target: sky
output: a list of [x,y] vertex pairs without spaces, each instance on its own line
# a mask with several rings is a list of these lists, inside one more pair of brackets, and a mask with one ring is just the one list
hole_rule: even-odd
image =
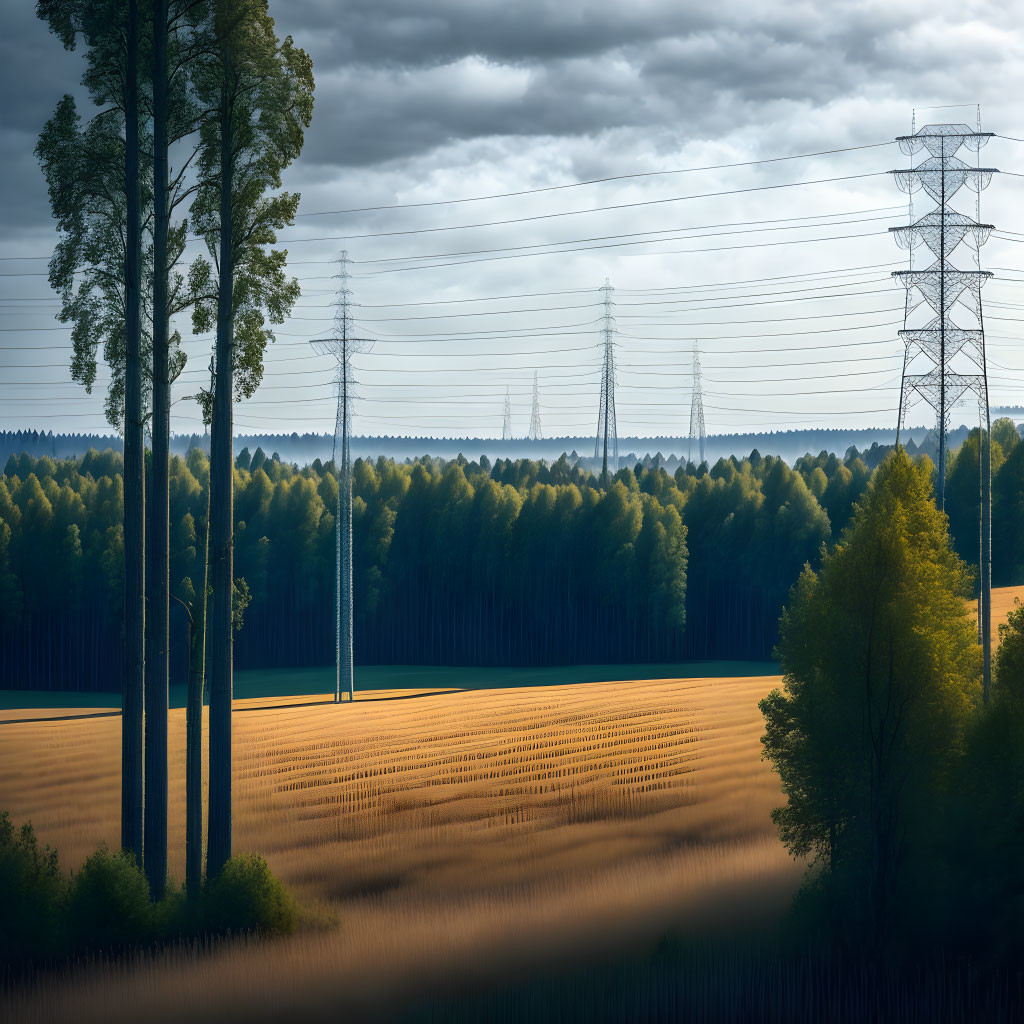
[[[290,34],[313,57],[316,106],[301,158],[285,173],[285,188],[302,193],[299,217],[279,235],[303,294],[267,353],[264,385],[235,412],[237,433],[331,431],[335,405],[332,363],[309,343],[332,334],[339,254],[348,252],[354,323],[370,350],[355,356],[357,434],[501,437],[506,390],[517,437],[527,433],[536,372],[544,436],[592,436],[597,419],[605,303],[611,294],[619,435],[685,435],[689,432],[694,348],[699,346],[707,432],[895,425],[903,360],[904,291],[890,273],[909,264],[887,228],[907,222],[907,197],[887,172],[910,162],[892,140],[928,123],[966,122],[997,134],[980,156],[1002,172],[982,194],[981,220],[999,226],[982,251],[982,265],[996,274],[983,291],[992,406],[1024,404],[1020,322],[1024,289],[1024,120],[1014,99],[1024,93],[1022,2],[739,2],[486,0],[270,0],[280,35]],[[24,0],[0,2],[0,170],[0,427],[104,432],[102,380],[91,396],[69,378],[70,331],[54,319],[59,302],[46,281],[46,261],[57,238],[33,147],[43,124],[64,92],[81,97],[82,54],[65,52]],[[176,320],[189,361],[173,392],[172,431],[182,434],[203,429],[193,394],[208,378],[211,338],[193,336],[187,314]],[[975,195],[963,189],[952,205],[973,216]],[[912,425],[935,422],[926,406],[909,411]],[[976,422],[976,406],[954,410],[952,422]],[[915,217],[932,205],[916,195]]]

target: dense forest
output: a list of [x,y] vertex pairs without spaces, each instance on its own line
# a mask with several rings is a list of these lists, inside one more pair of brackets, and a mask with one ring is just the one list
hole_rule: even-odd
[[[804,456],[793,466],[754,451],[748,458],[668,471],[658,465],[619,470],[608,488],[564,456],[550,465],[526,460],[357,460],[354,469],[355,656],[360,663],[531,664],[664,661],[688,658],[759,658],[771,655],[780,607],[804,563],[818,564],[821,551],[845,526],[872,473],[860,454]],[[121,455],[108,451],[65,460],[11,455],[0,478],[0,686],[113,690],[120,685],[123,568]],[[329,664],[333,659],[335,470],[331,463],[298,468],[257,450],[237,456],[235,473],[235,571],[250,599],[236,640],[235,663],[240,668]],[[209,464],[205,452],[196,449],[171,461],[171,577],[176,597],[187,603],[202,587]],[[1024,446],[1011,422],[1001,420],[993,427],[993,580],[998,586],[1024,577]],[[955,547],[968,562],[977,560],[977,432],[950,457],[946,495]],[[189,619],[177,600],[172,609],[172,677],[184,682]]]

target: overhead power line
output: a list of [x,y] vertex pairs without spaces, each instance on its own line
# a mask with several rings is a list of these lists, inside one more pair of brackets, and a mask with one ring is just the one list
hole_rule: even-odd
[[878,177],[886,173],[880,171],[807,180],[716,191],[606,205],[578,210],[556,211],[519,217],[463,224],[340,235],[281,238],[275,244],[285,245],[323,241],[353,240],[431,234],[447,231],[476,229],[503,226],[614,211],[666,205],[672,203],[809,186]]
[[607,176],[551,186],[544,186],[510,192],[441,200],[431,200],[299,213],[302,217],[339,215],[401,209],[410,209],[478,202],[540,194],[625,180],[631,180],[761,165],[859,151],[892,145],[891,141],[881,142],[850,147],[843,147],[809,153],[797,154],[692,167],[620,174]]

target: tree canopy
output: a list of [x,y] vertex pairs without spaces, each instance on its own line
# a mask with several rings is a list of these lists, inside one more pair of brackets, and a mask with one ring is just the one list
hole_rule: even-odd
[[820,571],[803,570],[782,616],[777,652],[785,683],[761,703],[765,719],[764,754],[780,774],[787,803],[773,813],[782,839],[796,856],[810,856],[849,918],[879,932],[886,927],[901,900],[920,880],[906,866],[928,861],[919,855],[934,839],[937,828],[936,796],[948,790],[970,712],[979,699],[980,648],[964,599],[970,591],[971,574],[949,545],[944,518],[933,504],[929,467],[916,465],[899,449],[880,466],[837,546],[825,556]]
[[[608,491],[566,457],[549,465],[528,461],[356,460],[353,469],[356,657],[360,662],[502,664],[662,661],[696,657],[767,657],[775,640],[774,617],[804,563],[817,564],[822,544],[832,539],[827,517],[800,472],[755,453],[755,457],[669,473],[659,467],[620,470]],[[0,480],[0,517],[10,530],[6,556],[11,612],[4,615],[0,673],[20,685],[67,686],[62,665],[80,662],[84,687],[101,689],[115,684],[119,608],[107,545],[120,540],[105,533],[120,510],[120,457],[109,452],[73,460],[11,456]],[[333,657],[335,467],[317,462],[300,469],[258,449],[240,453],[234,467],[236,575],[245,579],[252,597],[234,651],[239,668],[329,664]],[[210,476],[208,457],[198,449],[170,462],[171,581],[185,602],[202,591],[204,535]],[[80,621],[70,593],[44,593],[47,560],[72,522],[80,531],[85,579],[109,588]],[[74,514],[30,530],[24,513],[40,491],[52,505],[63,490],[78,495]],[[180,606],[172,602],[172,679],[184,679],[186,625]],[[42,641],[59,620],[66,652],[59,656]],[[832,478],[848,468],[841,460],[833,460]],[[867,476],[855,459],[852,471]]]
[[[285,276],[287,250],[266,248],[276,242],[276,231],[293,222],[300,195],[281,191],[281,172],[299,155],[312,115],[314,85],[311,58],[288,37],[279,42],[265,0],[214,0],[202,50],[192,74],[198,102],[208,113],[201,122],[197,188],[191,210],[193,231],[205,241],[210,257],[197,259],[190,272],[194,332],[207,333],[218,321],[218,287],[222,276],[230,285],[235,398],[251,397],[262,379],[264,348],[274,337],[267,323],[282,324],[299,294],[298,282]],[[223,201],[227,197],[231,214],[225,223]]]

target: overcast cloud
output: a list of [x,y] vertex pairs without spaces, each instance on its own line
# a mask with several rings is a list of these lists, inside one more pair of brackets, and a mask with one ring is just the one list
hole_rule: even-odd
[[[415,0],[270,0],[281,34],[291,33],[315,60],[316,108],[303,156],[287,175],[286,186],[303,192],[302,215],[283,235],[304,296],[269,354],[265,386],[237,414],[239,429],[328,430],[333,422],[329,364],[312,357],[307,341],[331,329],[332,259],[348,248],[362,331],[379,339],[372,353],[358,358],[362,397],[355,428],[364,433],[499,435],[505,387],[512,389],[517,429],[525,433],[534,368],[539,369],[545,433],[588,433],[596,416],[600,286],[607,277],[616,288],[620,434],[686,433],[693,340],[702,339],[708,428],[714,431],[811,425],[891,425],[898,394],[902,294],[886,278],[904,255],[885,230],[906,218],[906,200],[883,172],[907,161],[893,146],[743,168],[639,178],[499,200],[320,216],[331,211],[517,192],[610,176],[696,167],[881,143],[909,130],[911,121],[974,121],[975,109],[925,111],[938,104],[981,103],[984,129],[1023,139],[1020,2],[722,3],[439,0],[427,6]],[[0,111],[2,256],[46,256],[55,240],[44,185],[32,151],[38,131],[64,91],[78,92],[81,55],[66,53],[22,0],[0,2]],[[102,400],[69,383],[65,330],[23,330],[55,326],[44,261],[6,260],[1,272],[0,427],[100,428]],[[995,239],[984,250],[985,265],[1006,269],[987,288],[994,404],[1018,404],[1024,369],[1017,319],[1024,258],[1014,241]],[[435,259],[436,266],[375,261],[551,243],[644,231],[690,236],[552,255],[505,253]],[[182,319],[190,365],[176,391],[174,430],[197,429],[196,407],[186,398],[204,378],[210,342],[191,338]],[[1024,179],[1004,175],[984,194],[983,218],[1021,232]],[[1007,171],[1024,170],[1024,144],[996,138],[983,160]],[[845,275],[803,282],[819,292],[795,295],[793,281],[726,288],[729,282],[845,270]],[[395,305],[505,295],[535,297],[443,307]],[[697,199],[679,197],[826,179],[846,180]],[[693,286],[684,303],[649,291]],[[808,217],[807,227],[756,222]],[[425,320],[446,312],[491,314]],[[656,200],[656,205],[577,213]],[[351,236],[440,228],[430,233]]]

